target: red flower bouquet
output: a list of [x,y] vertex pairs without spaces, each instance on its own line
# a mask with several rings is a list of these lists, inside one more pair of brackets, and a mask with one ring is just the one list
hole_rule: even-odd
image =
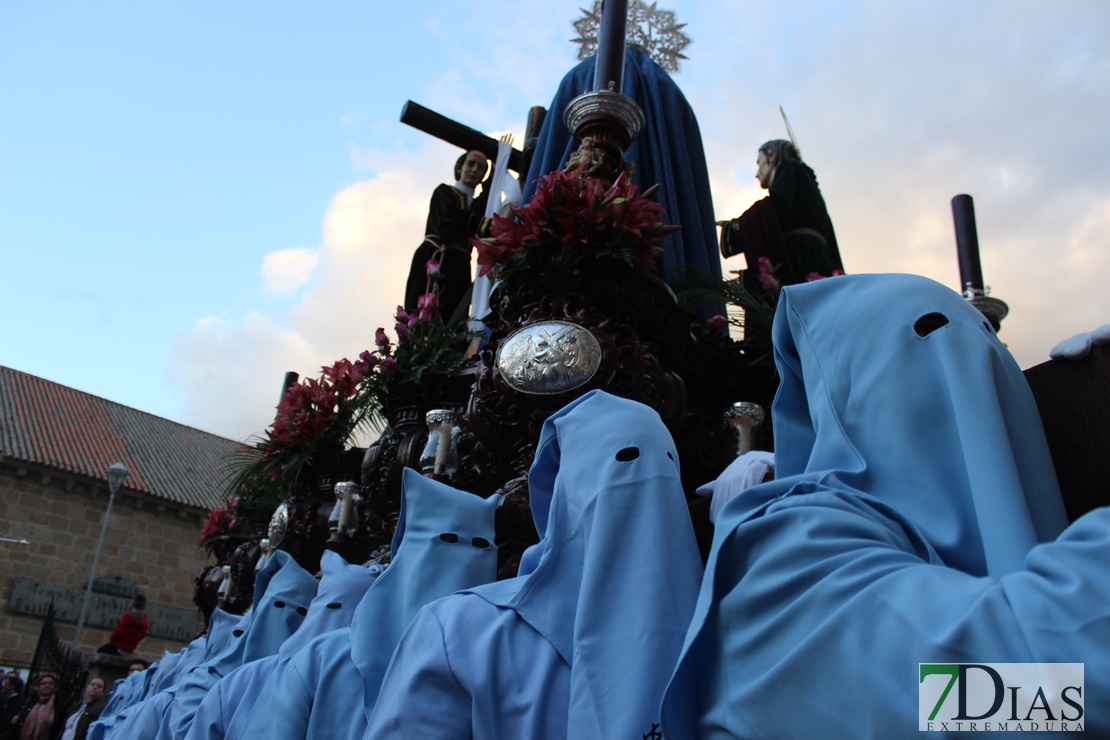
[[616,259],[637,268],[646,274],[653,274],[663,238],[680,227],[663,224],[663,207],[651,200],[655,187],[640,195],[624,173],[608,188],[601,180],[584,176],[579,168],[568,172],[555,171],[543,177],[535,194],[527,205],[512,208],[513,219],[494,215],[490,237],[486,239],[473,238],[471,242],[476,249],[481,276],[496,268],[503,279],[541,264],[562,263],[574,266],[586,260]]

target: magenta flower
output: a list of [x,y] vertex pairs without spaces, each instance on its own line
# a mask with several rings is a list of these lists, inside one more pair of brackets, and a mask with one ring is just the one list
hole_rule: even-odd
[[812,282],[823,279],[827,277],[815,271],[810,271],[805,277],[806,282]]
[[426,261],[426,273],[428,277],[434,278],[440,276],[440,262],[433,258]]
[[375,343],[381,351],[387,351],[390,345],[390,341],[383,328],[379,327],[375,333]]
[[380,362],[381,368],[383,372],[391,373],[397,370],[397,361],[391,357],[383,357]]
[[405,323],[397,322],[394,328],[400,342],[404,342],[409,341],[410,337],[409,327]]
[[723,330],[727,325],[727,319],[722,315],[718,314],[710,318],[706,321],[706,327],[713,330]]
[[399,305],[396,312],[395,317],[397,322],[405,323],[407,324],[409,322],[410,318],[409,314],[405,311],[404,307]]

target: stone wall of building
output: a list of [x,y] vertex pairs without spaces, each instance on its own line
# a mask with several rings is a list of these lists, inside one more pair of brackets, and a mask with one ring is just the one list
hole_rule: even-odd
[[[28,600],[13,605],[13,589],[18,586],[17,596],[32,587],[38,590],[37,601],[43,601],[43,593],[67,595],[71,614],[74,597],[85,589],[109,495],[107,483],[8,460],[0,464],[0,537],[29,540],[29,545],[0,541],[0,663],[31,660],[42,620],[26,613]],[[178,650],[200,627],[199,614],[192,602],[194,577],[207,561],[206,553],[196,543],[205,512],[120,488],[116,496],[97,570],[97,577],[117,577],[136,586],[149,599],[148,613],[162,607],[175,614],[178,639],[148,635],[136,653],[149,661],[158,658],[164,650]],[[85,623],[80,650],[89,653],[107,642],[112,626],[97,626]],[[129,603],[128,597],[97,594],[102,613],[121,604],[117,620]],[[71,642],[76,624],[61,617],[56,624],[62,640]]]

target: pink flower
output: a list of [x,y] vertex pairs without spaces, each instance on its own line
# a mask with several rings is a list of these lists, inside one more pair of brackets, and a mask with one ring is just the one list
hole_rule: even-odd
[[760,283],[765,290],[773,292],[779,289],[778,281],[770,273],[761,272],[758,277]]
[[832,271],[832,275],[830,275],[834,277],[837,276],[841,276],[845,275],[844,271],[840,269],[837,268]]
[[815,271],[810,271],[805,277],[806,282],[812,282],[823,279],[827,277]]
[[774,293],[780,289],[780,285],[773,273],[775,268],[766,256],[762,256],[757,259],[757,265],[759,270],[758,279],[764,290]]
[[727,325],[727,319],[722,315],[718,314],[710,318],[706,321],[706,327],[713,330],[723,330]]
[[426,273],[428,277],[438,277],[440,274],[440,264],[436,259],[432,258],[426,262]]
[[432,292],[419,296],[418,301],[418,309],[423,310],[423,309],[436,310],[439,306],[439,299],[437,293]]
[[383,357],[380,362],[382,371],[389,373],[396,371],[397,367],[397,361],[391,357]]
[[379,327],[375,333],[375,343],[379,349],[384,352],[389,350],[390,341],[383,328]]
[[395,316],[396,322],[407,323],[409,322],[410,316],[403,307],[399,305],[396,312]]
[[404,342],[409,341],[410,337],[409,327],[405,323],[397,322],[394,328],[400,342]]

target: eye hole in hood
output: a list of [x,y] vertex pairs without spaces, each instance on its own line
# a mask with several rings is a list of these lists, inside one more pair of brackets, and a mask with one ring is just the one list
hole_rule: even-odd
[[629,462],[635,460],[640,456],[640,450],[636,447],[626,447],[617,452],[615,457],[618,462]]
[[922,316],[915,322],[914,327],[915,332],[921,337],[925,337],[940,328],[948,324],[949,320],[944,314],[933,312]]

